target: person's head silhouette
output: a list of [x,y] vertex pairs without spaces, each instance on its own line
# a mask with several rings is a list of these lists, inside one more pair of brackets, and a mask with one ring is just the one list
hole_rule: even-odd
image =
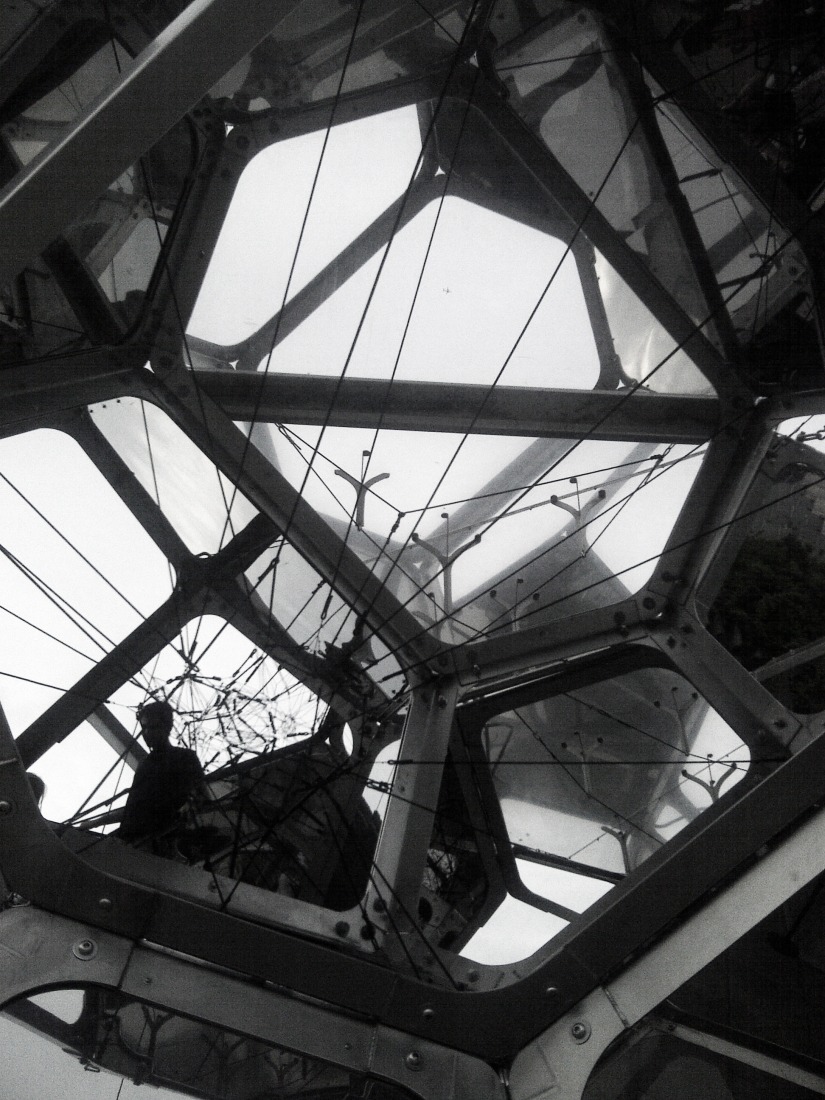
[[174,712],[170,704],[164,701],[152,701],[143,705],[138,712],[138,720],[140,724],[143,738],[150,750],[161,749],[168,744],[171,731],[173,726]]

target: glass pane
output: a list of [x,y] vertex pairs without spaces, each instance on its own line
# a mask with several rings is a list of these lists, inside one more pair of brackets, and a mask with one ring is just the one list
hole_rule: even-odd
[[89,411],[95,425],[155,501],[183,540],[194,553],[215,553],[246,525],[257,512],[252,505],[168,416],[153,404],[137,399],[123,398],[116,401],[91,405]]
[[502,51],[496,68],[508,86],[509,102],[631,248],[645,259],[654,275],[696,324],[704,328],[712,340],[716,338],[688,249],[645,132],[648,103],[632,90],[638,80],[637,63],[605,30],[598,17],[582,8],[573,14],[546,21],[550,25],[512,50]]
[[[464,31],[465,21],[473,6],[467,1],[437,6],[434,14],[431,4],[424,7],[416,0],[367,0],[359,6],[357,20],[351,10],[308,3],[300,4],[281,19],[276,30],[212,89],[212,94],[236,118],[243,114],[254,115],[274,107],[281,110],[319,101],[375,84],[421,73],[447,63]],[[340,74],[347,59],[343,82]]]
[[778,311],[799,300],[811,301],[806,260],[802,252],[794,246],[787,231],[777,223],[774,215],[743,194],[735,178],[681,114],[671,105],[665,102],[657,104],[656,119],[680,181],[680,186],[690,208],[739,340],[749,344],[756,334]]
[[[205,615],[192,623],[107,702],[123,723],[124,746],[118,755],[83,727],[45,755],[35,769],[46,781],[50,800],[47,811],[71,807],[59,820],[73,828],[60,831],[66,844],[93,861],[121,842],[139,851],[204,869],[224,899],[234,897],[237,882],[257,886],[335,909],[347,909],[359,901],[366,889],[392,767],[386,748],[398,738],[401,718],[367,706],[368,698],[362,695],[362,713],[355,712],[342,661],[336,686],[340,707],[349,699],[353,716],[348,720],[225,620]],[[151,699],[168,701],[173,709],[171,739],[159,748],[150,744],[148,767],[134,753],[145,755],[134,713]],[[161,755],[171,748],[170,766],[182,771],[161,775]],[[206,775],[202,783],[193,776],[200,768]]]
[[261,1100],[262,1096],[319,1097],[340,1100],[350,1097],[370,1097],[376,1100],[398,1100],[409,1095],[405,1090],[361,1072],[348,1069],[203,1021],[106,989],[92,987],[44,993],[10,1002],[0,1014],[0,1033],[4,1050],[4,1081],[10,1095],[22,1100],[62,1100],[67,1096],[95,1100],[141,1100],[148,1085],[152,1097],[162,1100],[195,1095],[208,1100]]
[[[619,1100],[632,1095],[637,1100],[693,1100],[700,1095],[708,1100],[810,1100],[822,1092],[821,1088],[810,1089],[779,1076],[762,1071],[752,1066],[673,1036],[655,1033],[642,1036],[633,1043],[622,1043],[598,1065],[588,1082],[582,1100]],[[786,1074],[793,1075],[793,1067],[787,1067]]]
[[[280,470],[422,623],[448,640],[463,640],[618,601],[649,578],[703,458],[703,447],[529,438],[360,429],[258,426],[259,437],[267,432],[267,452]],[[298,594],[308,589],[309,581],[293,590]]]
[[715,390],[685,352],[667,332],[648,309],[601,254],[597,252],[596,265],[601,291],[615,348],[627,379],[655,392],[681,394],[713,394]]
[[[422,144],[414,106],[333,127],[329,130],[271,144],[253,157],[240,176],[188,328],[193,336],[231,346],[250,336],[341,252],[344,248],[406,190],[417,169]],[[371,163],[369,181],[364,181],[364,161]],[[376,249],[387,243],[378,239]]]
[[[538,864],[542,853],[624,875],[635,868],[744,777],[750,760],[749,750],[713,709],[677,674],[661,669],[646,669],[532,702],[502,713],[487,722],[482,734],[482,744],[511,845],[518,856],[523,848]],[[562,895],[555,898],[574,910],[581,899],[578,875],[566,875],[555,882]]]
[[58,431],[42,429],[0,441],[0,497],[4,518],[3,553],[0,563],[3,586],[3,632],[2,703],[14,732],[19,733],[142,621],[170,594],[173,580],[164,557],[104,477],[70,437]]
[[825,604],[825,445],[822,441],[824,416],[789,421],[781,425],[774,444],[742,506],[743,520],[732,528],[717,571],[724,570],[724,579],[710,578],[709,585],[718,586],[708,614],[708,627],[728,650],[789,709],[808,715],[825,709],[825,638],[820,611]]

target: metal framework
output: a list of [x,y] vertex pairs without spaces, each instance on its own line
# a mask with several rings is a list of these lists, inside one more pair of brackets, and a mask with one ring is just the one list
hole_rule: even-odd
[[[749,654],[725,603],[746,551],[763,539],[808,556],[808,601],[820,598],[823,459],[809,421],[825,412],[820,349],[821,210],[741,127],[721,112],[699,69],[725,60],[719,40],[700,61],[684,45],[676,5],[465,2],[322,5],[205,0],[179,5],[55,1],[2,41],[0,240],[0,443],[9,448],[45,428],[72,439],[174,572],[173,591],[19,729],[0,713],[0,874],[12,899],[0,913],[0,999],[12,1021],[24,997],[44,988],[98,986],[428,1097],[579,1098],[608,1046],[679,1026],[677,1037],[813,1093],[825,1093],[822,1066],[664,1017],[661,1005],[775,911],[790,911],[823,873],[821,635],[778,640],[776,652]],[[206,777],[233,836],[231,855],[178,862],[124,845],[101,831],[118,819],[107,805],[94,821],[59,826],[42,818],[26,772],[86,724],[133,770],[147,755],[129,730],[117,694],[208,615],[224,621],[325,711],[306,740],[223,758]],[[594,385],[567,386],[548,349],[544,373],[516,386],[424,363],[409,377],[347,370],[391,247],[448,199],[555,242],[581,302],[595,361]],[[251,165],[283,146],[416,109],[421,151],[403,194],[377,212],[241,340],[219,345],[189,324]],[[443,438],[492,447],[523,443],[427,529],[379,496],[383,471],[334,467],[341,496],[322,508],[310,478],[326,432],[418,433],[421,467]],[[620,515],[638,487],[691,457],[698,466],[662,539],[616,570],[596,555],[591,523]],[[292,342],[365,275],[375,279],[342,372],[305,370]],[[477,961],[469,942],[511,898],[561,926],[516,962]],[[532,841],[513,824],[518,802],[540,816],[591,814],[620,863]],[[475,549],[491,546],[502,517],[543,507],[537,537],[459,586],[455,580]],[[211,507],[185,479],[196,454],[217,477],[226,514],[216,549],[199,554],[185,523]],[[140,291],[105,291],[141,217],[157,229]],[[105,80],[58,125],[41,103],[105,53]],[[524,864],[607,890],[587,904],[527,887]],[[160,426],[147,463],[108,416],[114,409]],[[624,446],[605,474],[572,475],[567,456],[592,444]],[[709,714],[738,747],[688,772]],[[570,119],[595,127],[600,111],[613,120],[615,148],[574,148]],[[163,465],[183,485],[179,515],[157,487]],[[693,176],[728,192],[707,200],[721,215],[710,229]],[[362,796],[371,786],[387,797],[377,825]],[[398,516],[383,529],[368,523],[380,503]],[[803,705],[792,679],[801,668],[814,686]],[[272,883],[254,861],[284,859]],[[646,368],[634,324],[657,356]],[[673,833],[660,823],[662,805],[682,822]],[[807,416],[793,443],[779,426]],[[316,645],[296,629],[314,614]],[[63,346],[46,331],[75,325]],[[501,285],[503,317],[518,312]],[[647,579],[631,588],[641,557]]]

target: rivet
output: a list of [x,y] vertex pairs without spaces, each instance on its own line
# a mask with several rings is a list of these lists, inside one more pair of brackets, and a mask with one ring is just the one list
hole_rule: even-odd
[[10,815],[13,811],[12,803],[6,800],[0,800],[0,816],[6,816]]
[[584,1021],[576,1021],[571,1028],[571,1034],[575,1041],[580,1044],[585,1042],[590,1038],[591,1032],[590,1025]]
[[438,696],[437,703],[439,708],[444,709],[447,707],[447,699],[443,696]]
[[376,933],[375,927],[369,922],[363,925],[360,931],[361,938],[368,941],[375,939]]
[[405,1064],[410,1070],[417,1071],[421,1069],[421,1055],[416,1051],[410,1051],[405,1058]]
[[474,970],[468,971],[467,977],[469,982],[474,983],[478,982],[480,976],[478,971]]
[[112,910],[113,906],[113,903],[111,899],[107,897],[100,897],[98,904],[100,909],[107,912]]
[[386,903],[382,897],[376,897],[373,902],[373,910],[376,912],[384,912],[386,909]]
[[97,953],[97,945],[90,939],[83,939],[74,944],[72,948],[72,952],[75,957],[82,961],[87,961],[93,958]]
[[560,991],[558,987],[551,985],[545,988],[545,996],[552,998],[558,996]]
[[650,597],[645,597],[642,602],[644,608],[648,610],[653,610],[656,606],[656,602],[654,598]]
[[422,1016],[425,1021],[430,1021],[434,1018],[435,1014],[434,1010],[430,1007],[427,1007],[422,1010]]
[[348,922],[342,920],[335,923],[335,932],[339,937],[343,937],[347,936],[350,930],[350,926]]

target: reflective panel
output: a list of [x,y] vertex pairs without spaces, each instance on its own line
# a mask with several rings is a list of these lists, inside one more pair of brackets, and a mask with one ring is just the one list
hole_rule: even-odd
[[514,49],[502,51],[496,69],[507,85],[510,104],[558,160],[559,164],[635,252],[642,256],[657,278],[692,319],[714,340],[715,334],[685,236],[658,167],[655,149],[651,149],[648,119],[649,106],[635,59],[597,14],[580,7],[570,15],[560,4],[554,19],[526,41],[520,40]]
[[[804,255],[772,213],[759,205],[752,196],[744,194],[736,178],[678,110],[666,100],[656,103],[656,119],[679,179],[680,188],[689,206],[738,340],[747,345],[776,313],[792,304],[796,307],[811,302],[807,266]],[[661,89],[654,88],[658,100]]]
[[[449,869],[430,890],[438,900],[440,921],[448,907],[454,930],[441,945],[457,940],[464,956],[487,963],[516,962],[537,951],[701,814],[730,793],[748,772],[751,751],[684,678],[662,668],[647,668],[594,683],[589,675],[580,685],[542,694],[538,687],[521,690],[522,703],[482,720],[473,706],[459,710],[459,736],[442,789],[433,844],[441,865]],[[449,885],[461,875],[464,903],[449,906]],[[457,822],[479,847],[474,858]],[[507,927],[519,927],[519,936],[506,936]],[[467,909],[467,895],[477,900],[472,910]],[[436,840],[447,835],[452,846]]]
[[825,710],[825,640],[820,613],[825,601],[825,448],[821,440],[823,417],[812,417],[783,424],[743,504],[740,518],[730,530],[724,552],[705,584],[715,594],[709,607],[708,628],[736,658],[788,708],[806,715]]
[[[583,1093],[583,1100],[618,1100],[631,1094],[641,1100],[693,1100],[698,1094],[709,1100],[809,1100],[822,1094],[822,1088],[814,1086],[814,1074],[798,1074],[794,1066],[778,1063],[775,1072],[771,1073],[748,1063],[749,1058],[759,1059],[759,1053],[739,1047],[740,1058],[725,1056],[713,1049],[713,1036],[704,1040],[699,1032],[695,1041],[689,1042],[679,1036],[663,1034],[657,1030],[637,1038],[633,1045],[624,1044],[618,1047],[597,1066]],[[813,1087],[796,1083],[793,1076],[800,1076]]]
[[231,118],[236,119],[301,106],[445,65],[464,33],[466,18],[473,9],[471,3],[448,0],[429,5],[426,10],[412,0],[366,0],[355,13],[348,10],[327,9],[311,0],[291,6],[271,35],[219,81],[210,93]]
[[207,1100],[259,1100],[266,1095],[338,1100],[356,1096],[374,1100],[400,1100],[411,1095],[400,1087],[362,1072],[346,1069],[259,1038],[254,1038],[109,989],[89,987],[41,993],[6,1004],[0,1018],[4,1051],[4,1079],[11,1095],[23,1100],[36,1095],[42,1100],[54,1100],[75,1095],[94,1100],[125,1100],[144,1096],[146,1086],[157,1100],[192,1095]]
[[[116,343],[140,317],[165,236],[176,211],[193,164],[193,135],[185,119],[109,186],[99,198],[47,248],[40,259],[28,265],[17,280],[0,291],[0,317],[10,329],[0,329],[0,341],[8,346],[8,357],[29,359],[78,344]],[[81,116],[113,84],[131,60],[131,54],[106,22],[81,17],[52,45],[45,58],[0,105],[0,179],[7,180],[46,149],[60,141]],[[129,32],[143,39],[130,20]],[[120,14],[116,20],[123,33],[125,20]]]

